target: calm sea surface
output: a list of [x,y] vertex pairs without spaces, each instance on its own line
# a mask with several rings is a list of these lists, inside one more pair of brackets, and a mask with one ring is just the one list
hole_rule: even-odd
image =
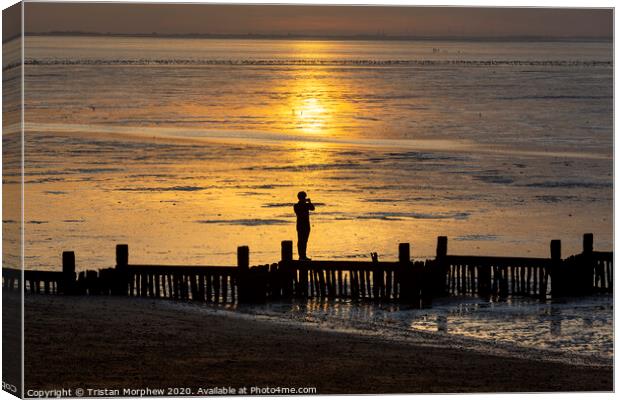
[[396,258],[398,242],[411,241],[415,258],[433,255],[436,235],[449,235],[451,253],[548,256],[550,239],[562,239],[564,256],[580,251],[581,234],[593,231],[597,250],[612,248],[612,45],[608,43],[537,43],[239,40],[31,37],[26,39],[26,206],[27,268],[58,269],[61,250],[76,250],[79,269],[111,266],[116,242],[129,243],[132,261],[232,264],[237,245],[250,245],[253,264],[278,260],[280,240],[295,238],[293,204],[297,191],[304,189],[317,205],[308,251],[316,258],[366,257],[373,250],[385,259]]
[[[613,142],[612,44],[595,42],[500,42],[228,40],[79,37],[28,37],[25,42],[26,196],[26,268],[59,270],[62,250],[75,250],[79,270],[113,266],[115,243],[129,243],[131,262],[234,265],[237,245],[250,245],[252,264],[278,261],[280,241],[296,237],[292,205],[299,190],[306,190],[316,205],[309,245],[310,257],[364,259],[374,250],[385,260],[396,259],[398,242],[411,242],[414,258],[433,257],[437,235],[448,235],[451,254],[548,256],[550,239],[561,239],[563,256],[579,252],[583,232],[594,232],[596,250],[612,250]],[[9,167],[4,176],[5,191],[17,190],[18,166]],[[586,330],[602,320],[611,327],[611,305],[593,323],[585,321],[569,332]],[[601,338],[589,340],[608,353],[612,328]],[[420,329],[432,329],[439,316],[433,315],[426,321],[406,322]],[[11,146],[10,126],[5,126],[4,146]],[[5,237],[5,247],[17,238]],[[468,329],[453,322],[453,329]]]

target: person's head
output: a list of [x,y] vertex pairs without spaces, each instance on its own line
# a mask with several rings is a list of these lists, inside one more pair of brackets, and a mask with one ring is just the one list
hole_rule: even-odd
[[302,191],[300,191],[297,195],[298,199],[303,202],[303,200],[304,202],[307,196],[306,192]]

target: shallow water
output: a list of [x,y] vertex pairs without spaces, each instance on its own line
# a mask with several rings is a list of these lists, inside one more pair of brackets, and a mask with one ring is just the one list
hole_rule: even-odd
[[543,151],[576,150],[611,156],[612,90],[612,43],[582,42],[528,43],[456,42],[398,42],[191,40],[116,38],[28,37],[26,41],[27,122],[67,125],[95,124],[104,128],[112,126],[157,133],[147,128],[191,128],[193,137],[212,131],[241,132],[251,137],[269,133],[316,141],[338,138],[465,140],[506,146],[510,149],[531,148]]
[[[594,232],[596,250],[612,249],[612,45],[604,42],[507,43],[477,42],[381,42],[174,40],[146,38],[30,37],[26,39],[26,268],[59,270],[62,250],[76,250],[78,270],[113,266],[115,243],[129,243],[131,262],[234,265],[237,245],[250,245],[252,265],[278,260],[280,240],[295,238],[293,204],[297,190],[304,189],[317,204],[309,250],[314,258],[366,259],[373,250],[383,259],[396,259],[398,242],[411,242],[415,258],[433,257],[437,235],[450,236],[449,253],[548,256],[550,239],[563,239],[563,255],[579,252],[583,232]],[[9,166],[3,179],[6,192],[14,191],[20,176],[16,166]],[[5,133],[4,146],[11,147],[13,138]]]
[[612,299],[608,296],[594,296],[586,298],[550,301],[542,303],[533,299],[514,298],[507,301],[495,302],[474,298],[435,299],[431,309],[415,309],[395,304],[385,305],[344,301],[310,301],[306,303],[279,303],[260,306],[243,306],[233,307],[239,312],[252,315],[263,315],[294,322],[315,323],[325,329],[373,333],[387,338],[416,339],[418,334],[426,334],[433,342],[448,346],[466,347],[493,354],[509,354],[531,358],[555,360],[572,363],[610,365],[613,361],[613,312]]
[[[295,142],[284,146],[245,144],[185,143],[38,133],[32,133],[27,144],[28,162],[25,190],[28,201],[26,210],[27,268],[59,270],[62,250],[76,250],[78,269],[109,267],[114,263],[114,244],[129,243],[131,263],[235,265],[237,245],[250,245],[252,265],[278,261],[281,240],[295,239],[295,218],[291,208],[298,188],[305,188],[317,205],[310,240],[310,253],[314,258],[369,259],[369,252],[377,250],[382,260],[396,260],[399,242],[412,242],[414,258],[434,257],[436,236],[448,234],[450,254],[548,256],[550,238],[562,238],[564,256],[580,252],[583,231],[594,232],[596,249],[611,249],[611,178],[607,176],[607,160],[528,156],[442,150],[409,150],[309,145]],[[20,178],[8,175],[7,180]]]

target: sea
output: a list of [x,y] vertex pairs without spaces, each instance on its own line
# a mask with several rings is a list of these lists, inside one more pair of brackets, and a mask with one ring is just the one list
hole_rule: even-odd
[[[550,239],[562,239],[562,256],[580,253],[583,233],[593,233],[595,250],[613,250],[613,42],[589,41],[462,41],[231,39],[81,36],[27,36],[24,43],[25,197],[25,265],[26,269],[60,270],[62,250],[75,250],[78,271],[114,266],[115,244],[128,243],[131,263],[235,265],[237,245],[249,245],[251,265],[277,262],[282,240],[296,240],[293,206],[298,191],[305,190],[315,205],[308,251],[313,259],[368,260],[372,251],[382,260],[397,260],[398,243],[410,242],[414,259],[434,258],[437,236],[448,236],[448,254],[548,257]],[[609,363],[613,354],[613,300],[609,295],[561,303],[541,303],[515,299],[500,304],[455,298],[426,311],[343,303],[327,308],[285,304],[251,311],[300,319],[323,319],[345,328],[352,323],[440,334],[605,358]],[[6,164],[3,176],[3,191],[18,193],[19,164]],[[4,148],[16,145],[18,126],[13,118],[4,123]],[[17,235],[4,237],[4,248],[16,247]],[[5,252],[4,265],[15,263],[18,255]],[[6,76],[19,67],[4,64]],[[16,218],[3,219],[3,224],[17,224]]]

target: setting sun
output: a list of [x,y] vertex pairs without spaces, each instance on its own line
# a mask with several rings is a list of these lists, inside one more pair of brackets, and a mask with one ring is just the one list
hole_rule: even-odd
[[300,127],[302,131],[309,133],[321,133],[322,129],[329,118],[327,111],[317,98],[306,98],[301,101],[298,109],[293,108],[297,121],[297,125]]

